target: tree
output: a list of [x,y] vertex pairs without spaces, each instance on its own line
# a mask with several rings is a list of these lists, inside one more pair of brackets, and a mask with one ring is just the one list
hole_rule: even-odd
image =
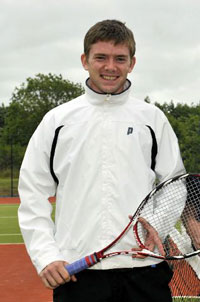
[[61,75],[57,76],[50,73],[48,75],[38,74],[33,78],[27,78],[26,83],[22,83],[20,87],[15,89],[11,99],[10,107],[8,107],[3,136],[8,143],[11,139],[14,144],[17,143],[22,146],[26,146],[31,136],[45,114],[54,107],[71,100],[82,94],[84,90],[81,84],[75,84],[67,80],[63,79]]
[[179,138],[180,136],[179,142],[183,160],[187,171],[195,173],[200,171],[200,122],[199,117],[200,115],[194,114],[190,114],[190,115],[185,117],[185,118],[180,119],[179,124]]
[[173,100],[170,104],[165,103],[162,105],[158,103],[154,104],[159,107],[166,115],[168,117],[169,121],[173,128],[178,138],[181,152],[185,167],[188,172],[193,173],[200,171],[200,111],[200,104],[188,106],[187,104],[180,104],[174,105]]
[[4,126],[6,113],[7,111],[7,106],[6,108],[4,104],[3,103],[0,107],[0,128],[1,130]]
[[48,111],[57,106],[81,95],[84,91],[83,87],[79,84],[75,84],[67,80],[63,79],[61,75],[57,76],[58,75],[47,74],[49,75],[38,74],[33,78],[27,78],[26,83],[22,83],[20,87],[15,89],[11,98],[11,102],[8,107],[0,106],[0,170],[4,171],[12,169],[17,173],[21,164],[26,147],[31,136],[43,117]]

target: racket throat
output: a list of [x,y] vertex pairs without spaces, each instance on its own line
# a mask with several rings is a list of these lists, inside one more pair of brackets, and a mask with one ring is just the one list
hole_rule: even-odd
[[100,260],[97,255],[97,253],[92,253],[94,254],[89,255],[84,258],[86,262],[88,267],[90,267],[94,265],[100,261]]
[[104,258],[104,255],[102,251],[98,251],[100,252],[96,252],[93,254],[96,260],[96,263],[99,262],[101,261],[99,260]]

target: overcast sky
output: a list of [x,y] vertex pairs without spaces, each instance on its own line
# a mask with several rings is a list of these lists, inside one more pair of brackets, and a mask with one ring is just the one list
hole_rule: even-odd
[[33,77],[39,73],[49,74],[47,73],[61,74],[65,78],[76,83],[78,82],[84,84],[88,73],[83,70],[80,60],[80,56],[83,51],[83,38],[88,29],[97,22],[104,19],[118,19],[126,23],[129,28],[133,30],[137,45],[136,57],[137,63],[132,73],[129,77],[133,83],[133,94],[138,98],[143,99],[148,95],[153,102],[167,102],[171,101],[192,104],[200,103],[200,0],[194,0],[81,0],[0,0],[0,103],[8,104],[15,87],[19,87],[29,77]]

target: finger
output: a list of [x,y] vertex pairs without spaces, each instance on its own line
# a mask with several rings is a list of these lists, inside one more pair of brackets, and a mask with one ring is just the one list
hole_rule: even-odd
[[165,256],[165,251],[161,240],[159,239],[161,238],[156,238],[155,243],[158,249],[160,254],[163,256]]
[[152,251],[153,251],[155,247],[156,245],[158,249],[160,254],[163,256],[165,256],[165,252],[164,249],[162,242],[159,236],[158,237],[158,233],[154,230],[154,232],[152,232],[152,234],[151,241],[147,243],[147,248]]
[[154,242],[150,242],[146,243],[145,241],[145,246],[149,251],[153,252],[155,247],[155,243]]
[[149,255],[139,254],[139,253],[135,255],[132,255],[132,258],[143,259],[147,258],[148,256]]
[[73,282],[77,282],[77,279],[75,275],[73,275],[72,277],[71,275],[71,279]]
[[64,262],[56,262],[54,266],[49,268],[48,272],[54,279],[59,285],[70,281],[70,276],[68,272],[65,267],[65,265],[68,263]]
[[69,263],[67,262],[63,262],[62,266],[60,267],[59,272],[61,276],[65,282],[69,282],[71,278],[71,277],[68,272],[65,266]]
[[70,281],[70,277],[66,269],[65,268],[65,262],[61,261],[57,261],[48,265],[40,274],[40,276],[45,286],[52,289],[58,287],[58,286]]
[[132,253],[132,258],[138,258],[143,259],[147,257],[147,255],[142,254],[142,248],[133,248],[131,249],[134,253],[133,255]]
[[152,229],[152,227],[147,220],[142,217],[139,217],[138,220],[143,226],[145,229],[149,230],[151,227]]
[[[56,284],[55,286],[64,284],[65,283],[69,281],[70,281],[70,277],[68,274],[67,277],[64,276],[62,270],[58,271],[57,273],[57,271],[53,273],[52,277],[56,283]],[[54,284],[53,285],[54,287]]]
[[66,262],[64,262],[64,267],[65,271],[66,271],[64,274],[66,277],[66,272],[67,272],[66,282],[68,282],[70,280],[74,282],[78,281],[77,280],[76,276],[74,275],[70,276],[65,266],[70,263]]
[[44,285],[47,289],[51,289],[52,290],[56,288],[58,286],[52,286],[49,282],[45,277],[41,277],[41,279]]
[[160,254],[163,256],[165,256],[165,253],[162,242],[157,232],[152,225],[143,218],[144,217],[139,217],[138,220],[143,226],[147,231],[148,233],[145,243],[145,247],[146,247],[151,251],[153,251],[156,245],[158,249]]
[[42,277],[42,279],[47,287],[54,288],[60,285],[65,283],[66,281],[62,278],[58,272],[54,271],[51,271],[48,270],[44,271],[41,277]]
[[139,252],[137,253],[132,255],[132,258],[136,258],[143,259],[149,256],[145,254],[144,255],[141,251],[141,253]]

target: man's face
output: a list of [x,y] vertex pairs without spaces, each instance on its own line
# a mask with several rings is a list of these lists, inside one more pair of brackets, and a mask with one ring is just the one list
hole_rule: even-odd
[[84,53],[81,57],[82,63],[84,68],[89,72],[90,80],[89,84],[91,88],[97,92],[101,93],[105,93],[114,94],[122,92],[124,89],[124,85],[126,81],[128,73],[131,72],[135,64],[135,57],[131,58],[128,47],[124,44],[120,44],[114,45],[113,41],[106,42],[100,41],[92,45],[88,58]]

